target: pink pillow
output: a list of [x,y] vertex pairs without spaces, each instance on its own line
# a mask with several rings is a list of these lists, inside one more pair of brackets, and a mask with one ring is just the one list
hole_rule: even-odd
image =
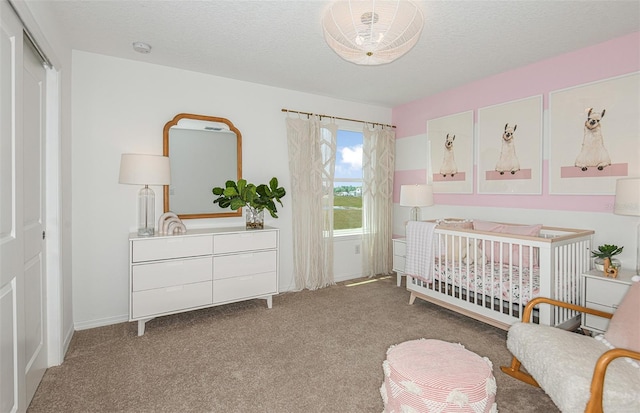
[[[474,220],[473,223],[474,230],[500,233],[535,237],[539,236],[542,224],[532,225],[511,225],[485,221],[478,221]],[[509,255],[509,244],[502,243],[502,255],[504,264],[510,264]],[[522,265],[526,267],[530,265],[529,254],[529,247],[524,247],[522,253]],[[500,242],[494,242],[493,257],[493,262],[500,262]],[[511,251],[514,263],[519,264],[519,245],[511,245]],[[490,242],[485,242],[484,250],[487,260],[491,259],[491,246]],[[538,266],[538,258],[537,249],[534,249],[533,260],[533,265]]]
[[640,352],[640,282],[633,282],[614,314],[609,324],[608,329],[604,336],[613,346]]

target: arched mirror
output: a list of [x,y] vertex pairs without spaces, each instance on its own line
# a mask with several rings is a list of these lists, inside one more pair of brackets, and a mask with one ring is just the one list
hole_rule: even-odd
[[234,211],[222,209],[212,201],[216,198],[211,191],[216,186],[223,186],[227,180],[239,180],[242,176],[242,139],[240,131],[228,119],[201,115],[181,113],[177,115],[165,125],[163,133],[163,153],[170,158],[171,176],[171,184],[164,187],[164,212],[175,212],[181,219],[230,217],[243,215],[241,209]]

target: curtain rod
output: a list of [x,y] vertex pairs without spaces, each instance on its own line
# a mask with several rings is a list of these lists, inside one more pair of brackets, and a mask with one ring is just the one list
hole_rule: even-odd
[[365,121],[354,119],[339,117],[321,114],[312,113],[293,110],[283,108],[281,111],[283,112],[300,114],[310,116],[318,116],[321,118],[325,117],[328,118],[343,120],[356,122],[375,125],[385,126],[393,128],[396,128],[396,126],[387,124],[383,124],[378,122],[373,122]]

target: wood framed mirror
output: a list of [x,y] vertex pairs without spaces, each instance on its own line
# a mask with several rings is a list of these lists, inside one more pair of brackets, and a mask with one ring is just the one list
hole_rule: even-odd
[[172,211],[182,219],[233,217],[242,215],[242,209],[235,211],[224,209],[213,203],[215,197],[212,193],[212,189],[217,186],[223,187],[227,180],[239,180],[242,176],[242,137],[240,132],[229,119],[210,116],[181,113],[165,124],[163,132],[163,155],[170,157],[171,177],[171,184],[164,186],[164,212]]

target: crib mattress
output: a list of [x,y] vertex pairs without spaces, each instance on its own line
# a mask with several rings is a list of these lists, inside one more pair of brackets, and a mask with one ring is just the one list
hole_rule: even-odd
[[[533,298],[539,296],[539,267],[523,267],[507,265],[501,265],[497,263],[475,264],[468,264],[458,261],[436,260],[432,273],[433,279],[464,290],[480,293],[486,296],[524,305]],[[432,280],[422,280],[430,282]]]

